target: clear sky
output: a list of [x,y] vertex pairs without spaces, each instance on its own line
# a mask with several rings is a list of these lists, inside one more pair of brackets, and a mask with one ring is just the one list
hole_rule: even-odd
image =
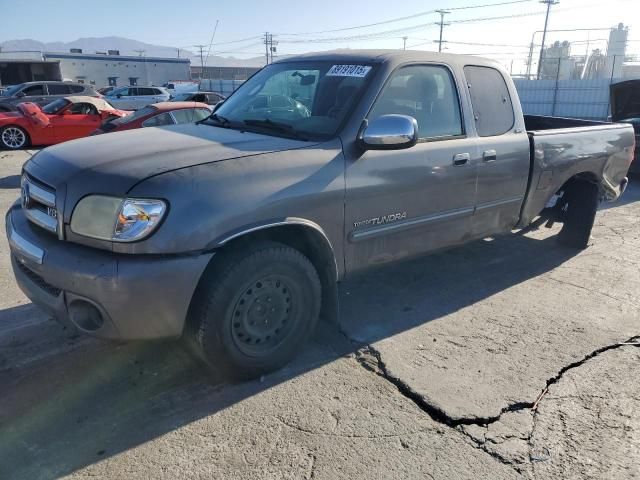
[[[444,28],[447,51],[457,53],[479,53],[496,58],[508,66],[514,60],[514,74],[522,70],[533,32],[543,28],[545,6],[534,0],[482,8],[459,8],[505,2],[510,0],[405,0],[401,2],[386,0],[272,0],[268,1],[246,0],[223,1],[205,0],[117,0],[90,3],[68,0],[28,0],[29,7],[15,0],[0,0],[0,40],[29,38],[45,42],[74,40],[81,37],[121,36],[149,43],[192,49],[195,44],[209,44],[216,20],[219,24],[212,51],[217,54],[244,58],[264,54],[264,46],[259,36],[269,30],[279,42],[278,54],[288,54],[337,48],[402,48],[405,35],[407,48],[437,50],[438,14],[418,14],[443,8],[452,11],[444,19],[452,24]],[[640,54],[640,0],[561,0],[552,8],[549,29],[607,28],[623,21],[630,29],[629,54]],[[573,54],[584,54],[588,48],[606,48],[607,31],[549,33],[547,41],[571,40]],[[408,18],[363,28],[348,28],[392,20],[401,17]],[[299,34],[337,29],[349,29],[335,32]],[[535,40],[538,44],[542,37],[538,34]]]

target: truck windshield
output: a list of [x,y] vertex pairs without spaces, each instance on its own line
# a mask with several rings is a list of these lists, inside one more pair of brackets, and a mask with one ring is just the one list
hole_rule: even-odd
[[367,79],[373,75],[371,65],[361,64],[342,65],[323,61],[303,61],[278,63],[267,66],[244,83],[231,97],[227,99],[205,123],[223,127],[255,131],[278,136],[290,136],[298,138],[317,139],[329,138],[334,135],[360,95]]

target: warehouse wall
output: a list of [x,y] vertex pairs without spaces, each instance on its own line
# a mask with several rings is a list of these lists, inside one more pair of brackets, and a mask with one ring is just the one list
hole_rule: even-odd
[[190,80],[190,61],[186,59],[172,59],[149,57],[133,57],[114,55],[96,55],[45,53],[44,56],[49,60],[59,60],[62,77],[73,81],[82,81],[88,84],[94,84],[98,87],[110,85],[115,81],[116,86],[135,84],[140,85],[160,85],[173,80]]

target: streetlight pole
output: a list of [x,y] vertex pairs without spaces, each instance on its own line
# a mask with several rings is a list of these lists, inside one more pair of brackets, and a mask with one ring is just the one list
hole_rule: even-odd
[[540,53],[538,67],[537,75],[537,79],[540,79],[541,69],[542,71],[542,65],[544,54],[545,43],[548,23],[550,12],[551,6],[559,3],[559,0],[540,0],[540,3],[546,4],[547,8],[543,33],[542,43]]

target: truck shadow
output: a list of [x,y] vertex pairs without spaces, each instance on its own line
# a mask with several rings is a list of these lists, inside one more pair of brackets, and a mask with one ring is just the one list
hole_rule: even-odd
[[[114,345],[83,337],[70,339],[52,322],[35,323],[13,334],[18,342],[41,342],[43,334],[49,337],[42,349],[51,348],[51,354],[41,351],[38,360],[14,364],[10,359],[0,366],[0,459],[0,478],[56,478],[132,448],[218,412],[242,400],[297,377],[355,351],[360,345],[386,338],[437,319],[553,269],[572,257],[577,252],[556,247],[554,236],[539,240],[527,236],[512,235],[489,241],[479,241],[461,248],[375,270],[350,279],[341,285],[341,329],[353,340],[348,342],[335,324],[322,324],[316,337],[298,358],[284,369],[260,380],[237,383],[227,383],[221,372],[204,368],[183,343],[165,343]],[[0,323],[21,313],[6,309],[0,313]],[[69,347],[61,352],[52,347],[61,341]]]

